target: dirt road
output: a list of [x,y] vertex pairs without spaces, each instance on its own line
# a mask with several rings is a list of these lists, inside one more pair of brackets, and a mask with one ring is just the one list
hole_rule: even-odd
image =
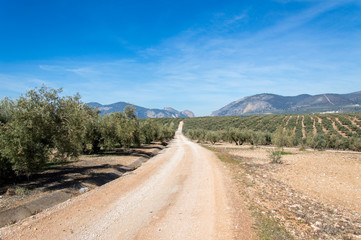
[[[227,182],[222,164],[218,161],[213,153],[188,140],[181,134],[182,122],[170,146],[134,172],[78,197],[11,226],[0,229],[0,239],[126,239],[208,239],[234,239],[236,234],[234,220],[234,212],[230,198],[229,189],[225,187]],[[245,235],[243,239],[248,239]]]

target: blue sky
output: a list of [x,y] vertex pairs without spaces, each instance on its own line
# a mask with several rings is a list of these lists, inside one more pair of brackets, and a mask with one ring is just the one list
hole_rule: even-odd
[[361,0],[313,0],[227,1],[199,1],[195,0],[169,1],[154,1],[42,0],[0,0],[0,97],[16,98],[28,90],[43,85],[62,89],[67,96],[79,92],[84,102],[94,101],[105,104],[123,101],[150,108],[161,108],[168,106],[181,110],[188,109],[194,111],[197,116],[207,115],[232,101],[251,95],[265,92],[286,95],[329,93],[347,93],[361,90]]

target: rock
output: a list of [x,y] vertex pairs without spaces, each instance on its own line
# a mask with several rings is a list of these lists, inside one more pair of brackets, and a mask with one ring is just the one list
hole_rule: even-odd
[[89,190],[88,187],[84,187],[79,189],[79,193],[84,193],[88,191]]
[[313,224],[311,226],[314,231],[316,232],[320,231],[320,228],[316,226]]
[[12,188],[8,188],[5,194],[7,196],[12,196],[16,194],[15,191],[16,190]]
[[318,221],[317,222],[316,220],[315,225],[319,227],[320,226],[322,226],[322,223]]

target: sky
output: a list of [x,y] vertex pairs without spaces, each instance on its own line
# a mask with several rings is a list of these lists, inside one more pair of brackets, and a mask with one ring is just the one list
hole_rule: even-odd
[[184,0],[180,1],[108,0],[0,0],[0,97],[16,98],[30,90],[43,85],[53,88],[62,88],[64,95],[80,94],[83,102],[98,102],[102,104],[109,104],[122,101],[149,108],[161,108],[169,106],[179,110],[189,109],[199,116],[205,116],[231,102],[244,97],[262,93],[271,93],[289,96],[302,94],[347,93],[361,91],[361,0],[268,0],[262,1],[234,0]]

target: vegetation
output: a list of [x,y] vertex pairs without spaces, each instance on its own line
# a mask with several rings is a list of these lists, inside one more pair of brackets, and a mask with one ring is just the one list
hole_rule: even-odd
[[361,113],[350,113],[348,114],[305,114],[299,115],[295,114],[289,115],[268,115],[262,116],[258,115],[250,116],[203,117],[184,119],[184,132],[189,138],[203,142],[209,142],[213,144],[221,141],[233,143],[237,145],[247,144],[256,145],[266,145],[273,144],[280,148],[297,146],[302,148],[309,147],[320,150],[328,148],[361,151]]
[[252,208],[251,209],[253,214],[252,214],[255,219],[255,223],[257,234],[259,239],[264,240],[283,240],[281,239],[287,240],[294,239],[292,235],[286,231],[286,230],[279,221],[275,220],[277,219],[272,218],[270,214],[264,213],[258,210],[254,207]]
[[281,157],[282,159],[282,151],[280,150],[270,150],[269,153],[269,157],[271,161],[271,163],[276,164],[281,164],[282,162]]
[[149,119],[142,121],[138,120],[134,112],[134,108],[127,107],[124,113],[115,113],[101,117],[98,111],[82,103],[79,95],[61,97],[61,89],[57,90],[45,87],[29,91],[15,100],[5,98],[0,103],[0,179],[18,175],[29,175],[41,169],[50,163],[57,162],[62,162],[67,159],[78,157],[81,153],[98,153],[102,150],[107,150],[117,148],[128,148],[155,141],[163,141],[173,138],[175,131],[174,123],[170,121],[163,124]]

